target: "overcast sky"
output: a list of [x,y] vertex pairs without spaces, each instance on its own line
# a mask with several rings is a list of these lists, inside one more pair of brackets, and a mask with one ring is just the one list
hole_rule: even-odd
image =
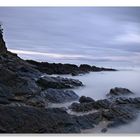
[[4,36],[9,50],[17,53],[26,59],[30,59],[30,58],[42,61],[57,62],[87,63],[94,64],[94,63],[114,65],[124,65],[136,66],[140,65],[140,8],[98,8],[92,7],[70,8],[66,7],[64,8],[58,7],[60,8],[0,8],[0,20],[3,24],[4,32]]

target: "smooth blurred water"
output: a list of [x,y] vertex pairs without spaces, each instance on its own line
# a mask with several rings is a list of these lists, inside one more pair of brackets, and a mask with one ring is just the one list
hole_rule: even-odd
[[80,76],[71,77],[73,76],[66,76],[68,77],[80,80],[81,81],[82,81],[85,86],[80,88],[74,89],[76,93],[80,96],[82,95],[91,97],[95,99],[101,99],[105,98],[107,93],[108,93],[111,88],[118,87],[122,87],[130,89],[130,90],[136,94],[133,96],[140,96],[140,83],[139,85],[140,77],[140,69],[136,69],[132,70],[124,70],[108,72],[93,72]]

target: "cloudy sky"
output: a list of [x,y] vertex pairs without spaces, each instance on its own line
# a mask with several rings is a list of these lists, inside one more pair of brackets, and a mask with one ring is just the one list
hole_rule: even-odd
[[140,8],[112,8],[78,7],[73,8],[68,7],[62,8],[63,7],[55,8],[20,8],[4,8],[0,7],[0,21],[2,22],[4,30],[4,35],[7,45],[8,49],[19,54],[22,57],[26,59],[33,59],[41,61],[58,62],[80,63],[84,63],[104,65],[112,66],[116,65],[125,66],[131,66],[131,67],[140,65]]

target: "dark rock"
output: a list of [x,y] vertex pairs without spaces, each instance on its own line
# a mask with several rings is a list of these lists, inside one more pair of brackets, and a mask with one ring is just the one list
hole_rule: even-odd
[[79,133],[80,131],[80,129],[76,121],[73,117],[69,115],[64,111],[60,109],[50,109],[44,110],[46,109],[41,109],[30,107],[16,107],[4,106],[0,106],[0,128],[2,128],[8,133],[42,133]]
[[107,132],[107,128],[103,128],[101,131],[102,133],[106,133]]
[[115,127],[123,124],[127,124],[135,119],[136,119],[138,111],[137,113],[137,109],[130,105],[124,105],[126,106],[122,105],[114,105],[116,106],[112,106],[109,110],[103,112],[102,116],[103,114],[103,118],[104,117],[109,121],[110,121],[112,122],[108,124],[108,127]]
[[0,83],[0,97],[5,97],[9,99],[9,98],[13,98],[14,96],[12,92],[9,90],[11,89],[6,86]]
[[82,82],[81,82],[78,80],[71,79],[67,78],[57,77],[52,77],[47,76],[43,77],[37,80],[37,84],[45,89],[52,88],[58,89],[69,88],[73,88],[77,86],[83,86]]
[[77,94],[71,90],[67,90],[55,89],[48,89],[44,91],[42,91],[40,95],[44,98],[48,100],[49,102],[56,103],[61,103],[77,100],[79,98]]
[[27,106],[28,105],[38,107],[43,107],[43,108],[47,107],[48,100],[47,100],[44,98],[38,95],[36,95],[33,97],[28,98],[25,102]]
[[89,65],[85,64],[81,64],[79,67],[80,70],[85,72],[89,72],[92,71],[92,67]]
[[93,102],[95,101],[93,99],[89,97],[81,96],[79,100],[80,103],[84,103]]
[[0,54],[3,53],[5,53],[7,50],[5,43],[3,39],[3,35],[0,33]]
[[67,64],[55,63],[41,62],[37,62],[32,60],[28,60],[26,61],[34,66],[34,68],[35,68],[39,70],[41,72],[49,74],[70,74],[74,76],[81,74],[82,74],[92,71],[92,72],[96,71],[94,72],[99,71],[116,71],[115,69],[107,68],[100,68],[95,66],[91,66],[86,64],[82,64],[78,67],[77,65],[71,64]]
[[42,62],[38,62],[31,60],[27,60],[27,62],[35,66],[36,68],[37,69],[42,72],[44,73],[51,74],[72,74],[76,75],[79,74],[79,70],[78,66],[77,66],[73,64],[65,64],[57,63],[59,64],[54,63]]
[[99,100],[90,102],[76,103],[72,103],[71,106],[69,106],[70,109],[76,112],[85,112],[98,109],[108,109],[111,104],[111,102],[109,100],[105,99],[101,100]]
[[133,92],[128,89],[124,88],[117,87],[113,88],[112,88],[109,93],[109,94],[106,95],[108,96],[117,96],[126,95],[135,94]]
[[87,129],[92,128],[96,125],[100,123],[99,122],[103,119],[102,118],[101,112],[98,112],[90,114],[86,115],[80,116],[75,117],[77,122],[79,125],[81,129]]
[[0,104],[10,104],[10,100],[9,102],[8,99],[0,97]]

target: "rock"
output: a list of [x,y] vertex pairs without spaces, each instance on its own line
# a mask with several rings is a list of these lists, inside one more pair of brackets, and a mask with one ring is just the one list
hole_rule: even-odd
[[137,113],[137,109],[130,105],[115,105],[113,106],[108,110],[102,112],[104,113],[102,114],[104,118],[105,117],[108,121],[110,121],[112,122],[108,124],[108,127],[115,127],[123,124],[127,124],[135,119],[136,119],[138,111]]
[[31,107],[25,107],[21,106],[21,107],[0,106],[0,128],[2,128],[1,132],[12,133],[80,133],[80,128],[77,123],[73,116],[68,115],[66,112],[60,109],[43,109]]
[[41,77],[41,78],[37,80],[37,84],[43,88],[44,89],[53,88],[58,89],[69,88],[73,88],[77,86],[83,86],[82,82],[78,81],[80,80],[69,79],[69,78],[56,77],[44,76],[46,77]]
[[0,104],[10,104],[10,101],[9,103],[8,99],[0,97]]
[[48,89],[46,90],[41,92],[40,96],[41,94],[41,98],[42,97],[46,99],[50,102],[55,103],[61,103],[73,101],[78,99],[79,97],[76,93],[71,90],[67,90],[57,89]]
[[85,72],[89,72],[92,71],[92,66],[85,64],[81,64],[79,67],[80,70]]
[[107,96],[120,96],[125,95],[123,96],[127,95],[134,94],[133,92],[128,89],[124,88],[117,87],[110,89],[109,95],[108,93]]
[[5,43],[3,39],[3,36],[1,32],[0,35],[0,54],[3,53],[5,53],[7,50]]
[[49,74],[72,74],[70,75],[75,76],[77,75],[86,73],[92,71],[92,72],[97,71],[116,71],[115,69],[107,68],[100,68],[95,66],[91,66],[86,64],[82,64],[78,67],[77,65],[72,64],[68,64],[54,63],[42,62],[38,62],[31,60],[27,60],[27,62],[31,64],[37,69],[41,72]]
[[9,90],[11,89],[9,88],[3,84],[0,83],[0,97],[5,97],[9,99],[14,97],[13,93]]
[[107,128],[103,128],[101,131],[102,133],[106,133],[107,132]]
[[100,100],[94,101],[94,100],[91,102],[76,103],[72,103],[69,107],[72,111],[79,112],[85,112],[93,110],[102,109],[108,109],[111,104],[112,103],[108,100],[106,99],[102,99],[104,100]]
[[81,96],[79,100],[80,103],[84,103],[93,102],[95,101],[93,99],[89,97]]
[[80,128],[83,129],[87,129],[94,128],[94,126],[98,124],[102,119],[102,117],[101,112],[95,112],[97,113],[87,114],[89,115],[77,116],[75,117],[77,122],[78,123]]
[[47,99],[40,97],[42,96],[36,95],[33,97],[31,97],[26,100],[28,101],[25,101],[26,105],[28,105],[38,107],[43,107],[43,108],[47,107],[48,100],[45,100]]
[[94,102],[91,102],[87,103],[73,103],[69,106],[69,110],[70,109],[75,112],[86,112],[96,109],[95,104]]
[[8,93],[12,92],[13,95],[19,95],[32,94],[36,94],[41,90],[37,85],[34,80],[31,79],[27,77],[20,77],[19,75],[12,71],[8,69],[0,69],[0,80],[1,84],[5,85],[2,87],[6,86],[7,89],[9,89],[9,91],[7,91]]

